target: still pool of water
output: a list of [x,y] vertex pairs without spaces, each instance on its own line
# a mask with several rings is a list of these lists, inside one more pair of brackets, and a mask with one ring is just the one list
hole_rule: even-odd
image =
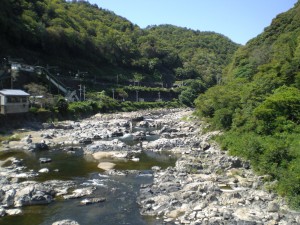
[[[117,170],[139,170],[140,174],[130,174],[126,176],[107,176],[96,166],[99,163],[87,157],[72,155],[57,150],[55,151],[46,151],[35,153],[13,152],[0,154],[0,161],[11,156],[22,159],[27,168],[36,171],[45,167],[49,168],[50,172],[39,176],[35,180],[42,181],[54,179],[73,180],[81,187],[94,185],[96,189],[90,197],[106,197],[105,202],[84,206],[80,206],[80,201],[84,198],[68,200],[57,200],[48,205],[23,207],[23,215],[17,216],[7,216],[0,219],[0,224],[7,225],[48,225],[58,220],[67,219],[74,219],[82,225],[96,224],[111,225],[125,224],[136,225],[152,225],[161,224],[163,222],[150,217],[142,217],[139,213],[139,207],[136,201],[141,184],[151,183],[153,178],[150,173],[150,168],[155,165],[165,168],[175,164],[176,158],[167,154],[163,154],[144,152],[139,155],[140,161],[138,162],[119,160],[121,161],[115,161]],[[52,159],[52,163],[42,164],[37,160],[41,157],[48,157]],[[56,168],[60,171],[55,172]]]

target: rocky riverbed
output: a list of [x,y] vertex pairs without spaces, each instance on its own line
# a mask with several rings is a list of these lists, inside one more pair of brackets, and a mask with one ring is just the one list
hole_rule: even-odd
[[[35,125],[33,130],[28,126],[15,132],[21,137],[20,141],[3,142],[0,147],[2,152],[8,152],[14,150],[20,150],[25,152],[48,151],[55,149],[59,149],[69,154],[93,156],[94,160],[99,160],[98,167],[103,170],[109,175],[126,175],[129,171],[118,171],[114,169],[114,163],[105,159],[118,158],[139,163],[138,154],[142,151],[160,152],[169,151],[179,156],[175,166],[163,169],[155,165],[152,169],[154,178],[153,184],[142,185],[138,201],[141,214],[162,218],[165,224],[291,224],[300,224],[300,217],[298,213],[290,210],[284,201],[273,193],[268,192],[267,185],[264,181],[266,177],[253,174],[250,164],[235,157],[228,156],[211,138],[221,132],[203,133],[204,124],[192,116],[192,111],[187,109],[166,109],[164,110],[141,111],[131,113],[99,114],[80,121],[68,121]],[[47,173],[47,167],[40,171],[29,170],[22,165],[22,159],[8,157],[0,162],[0,216],[22,214],[22,207],[29,205],[47,204],[58,199],[82,198],[88,196],[94,191],[95,186],[77,187],[73,181],[52,180],[41,182],[30,180],[42,173]],[[83,204],[91,204],[95,202],[102,202],[106,200],[100,196],[96,199],[83,199]],[[67,217],[65,221],[57,224],[78,224]],[[52,159],[42,158],[42,163]]]

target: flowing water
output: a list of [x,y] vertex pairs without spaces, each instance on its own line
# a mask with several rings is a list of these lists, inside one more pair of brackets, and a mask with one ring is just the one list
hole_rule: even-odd
[[[82,206],[81,207],[80,202],[83,198],[66,200],[56,200],[52,203],[48,205],[23,207],[23,215],[15,216],[6,216],[0,219],[0,225],[49,225],[56,221],[66,219],[74,219],[82,225],[96,224],[111,225],[126,224],[135,225],[149,225],[162,224],[161,221],[154,219],[156,218],[142,217],[139,213],[139,207],[136,201],[139,191],[140,185],[143,184],[151,183],[153,179],[151,175],[150,168],[155,165],[164,168],[175,165],[176,158],[167,154],[160,154],[151,152],[143,152],[139,155],[140,161],[138,162],[119,160],[114,160],[116,170],[139,170],[139,173],[130,173],[126,176],[107,176],[101,169],[97,168],[97,162],[90,158],[76,155],[68,154],[59,150],[52,150],[33,153],[15,152],[1,153],[0,160],[2,160],[12,156],[18,159],[23,159],[23,164],[29,169],[38,170],[45,167],[49,169],[49,173],[41,174],[33,180],[43,181],[52,179],[69,180],[75,181],[79,187],[89,186],[94,185],[96,189],[90,197],[106,197],[105,202]],[[38,161],[40,157],[48,157],[52,159],[51,163],[42,164]]]

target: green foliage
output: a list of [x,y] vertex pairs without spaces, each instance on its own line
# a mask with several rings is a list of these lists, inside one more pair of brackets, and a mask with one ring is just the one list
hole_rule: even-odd
[[42,85],[34,83],[30,83],[26,85],[24,85],[24,87],[30,94],[33,99],[33,104],[38,105],[42,108],[53,108],[55,103],[55,101],[54,96],[50,93],[48,91],[46,87]]
[[56,105],[58,112],[63,116],[67,115],[68,111],[69,104],[68,103],[64,98],[61,98],[57,101]]
[[97,109],[97,105],[95,105],[92,101],[89,101],[85,102],[73,102],[69,104],[68,109],[68,114],[72,117],[80,117],[90,115]]
[[[132,74],[134,75],[134,78],[133,76],[134,82],[137,82],[139,87],[140,83],[144,78],[142,74],[134,72],[136,73]],[[151,68],[152,66],[153,68],[155,63],[152,62],[155,60],[153,60],[148,63],[152,64]]]
[[97,78],[115,82],[115,77],[122,72],[123,80],[134,80],[138,83],[143,82],[161,82],[164,87],[170,87],[175,80],[200,78],[210,85],[216,83],[216,77],[221,76],[221,72],[238,46],[223,35],[210,32],[203,32],[167,25],[149,27],[145,29],[140,28],[124,18],[116,15],[110,11],[102,9],[85,1],[45,0],[34,1],[28,0],[3,0],[1,4],[0,23],[1,34],[0,43],[4,50],[2,54],[10,55],[17,58],[23,57],[25,61],[33,64],[38,61],[45,64],[51,63],[60,66],[65,74],[73,68],[87,70]]
[[206,117],[213,127],[225,130],[224,135],[219,140],[223,148],[233,155],[237,155],[251,161],[251,165],[259,174],[268,174],[272,180],[276,180],[274,187],[281,195],[286,197],[291,206],[300,209],[300,165],[299,137],[300,133],[300,75],[300,68],[299,64],[300,54],[300,31],[299,27],[300,17],[300,6],[299,1],[291,10],[277,16],[261,35],[251,40],[244,46],[238,49],[229,65],[224,70],[221,84],[211,88],[196,99],[197,115]]
[[124,102],[127,97],[128,99],[128,93],[122,88],[117,88],[116,91],[118,94],[123,100]]
[[17,134],[12,134],[14,135],[6,136],[0,136],[0,142],[5,141],[20,141],[21,139],[19,135]]
[[95,100],[97,102],[99,110],[99,112],[101,112],[105,113],[115,111],[119,109],[120,107],[118,101],[117,101],[106,95],[107,94],[103,91],[99,93],[98,93]]
[[300,90],[292,87],[282,86],[274,91],[274,93],[270,96],[256,108],[253,110],[254,115],[258,120],[259,125],[257,129],[260,133],[269,134],[281,132],[291,132],[300,122]]
[[275,137],[269,136],[262,136],[257,134],[253,132],[244,133],[234,132],[232,131],[227,133],[218,140],[221,142],[224,149],[229,149],[230,154],[240,156],[250,160],[251,164],[255,170],[261,174],[267,174],[271,175],[273,179],[277,179],[281,185],[282,178],[281,175],[290,167],[290,163],[297,159],[297,155],[291,151],[291,143],[288,141],[296,141],[295,137],[289,137],[287,142],[287,135],[280,135]]
[[183,106],[176,100],[168,102],[135,102],[123,101],[119,102],[107,96],[104,91],[103,92],[93,93],[88,93],[87,96],[92,100],[84,102],[73,102],[68,104],[67,113],[68,111],[67,117],[74,118],[80,118],[88,116],[97,113],[105,113],[119,111],[129,112],[130,111],[135,111],[143,109],[162,108],[177,108]]
[[135,111],[143,109],[147,109],[162,108],[177,108],[183,106],[176,100],[168,102],[166,102],[160,101],[162,102],[130,102],[126,101],[121,103],[121,111],[127,112],[131,111]]
[[237,80],[228,84],[227,86],[223,85],[218,85],[211,88],[204,94],[199,96],[195,101],[197,111],[196,112],[199,116],[203,116],[211,119],[214,125],[218,128],[228,129],[231,128],[233,118],[232,114],[240,108],[241,98],[240,94],[243,92],[242,87],[244,80]]
[[[176,80],[200,79],[208,86],[215,84],[221,75],[223,69],[229,61],[231,56],[237,48],[237,45],[233,44],[230,40],[223,36],[212,32],[205,32],[195,31],[170,25],[162,25],[158,26],[151,26],[146,29],[148,38],[152,40],[150,50],[155,50],[156,56],[149,55],[151,62],[155,62],[152,68],[160,72],[161,81],[169,86],[170,82],[176,78]],[[165,67],[163,71],[160,68]]]
[[38,108],[36,107],[30,107],[29,110],[29,112],[33,113],[37,113],[38,112]]
[[167,92],[165,93],[172,92],[177,92],[181,91],[177,88],[167,89],[169,88],[153,87],[136,86],[126,86],[122,88],[126,91],[136,91],[153,92]]
[[179,96],[179,101],[183,104],[190,107],[194,107],[194,101],[198,96],[200,93],[204,93],[207,88],[203,81],[199,80],[187,80],[185,83],[186,86],[184,87]]

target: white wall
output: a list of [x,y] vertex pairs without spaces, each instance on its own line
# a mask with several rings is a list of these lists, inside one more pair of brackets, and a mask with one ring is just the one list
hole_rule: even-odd
[[1,100],[0,101],[0,113],[2,114],[19,113],[24,113],[29,111],[29,104],[28,99],[26,96],[27,101],[25,102],[14,102],[8,103],[6,97],[7,96],[2,96],[0,95]]

